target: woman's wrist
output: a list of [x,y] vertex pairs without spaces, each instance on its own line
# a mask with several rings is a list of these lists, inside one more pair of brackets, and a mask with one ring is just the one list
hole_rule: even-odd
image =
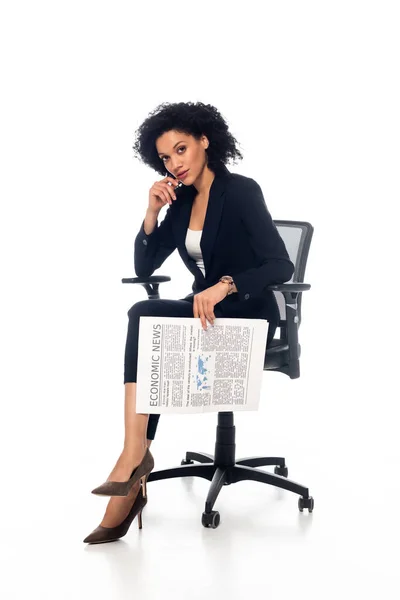
[[226,288],[226,295],[228,295],[228,293],[231,289],[232,291],[232,293],[237,293],[238,291],[234,282],[233,285],[232,285],[227,282],[221,281],[217,282],[219,283]]

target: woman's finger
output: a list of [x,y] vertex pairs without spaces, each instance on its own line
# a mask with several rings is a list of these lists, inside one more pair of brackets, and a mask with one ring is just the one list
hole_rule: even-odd
[[156,187],[157,193],[166,203],[171,204],[172,202],[170,190],[172,191],[170,187],[162,182],[158,182],[160,183],[157,183],[155,187]]
[[194,317],[196,318],[200,318],[201,320],[202,327],[205,328],[205,321],[204,312],[200,295],[194,297],[193,307],[194,309]]
[[207,326],[205,312],[205,305],[204,301],[200,298],[199,303],[199,314],[201,321],[203,329],[207,329]]
[[171,202],[176,199],[176,196],[174,191],[174,187],[169,181],[169,183],[165,183],[165,187],[167,191],[171,198],[170,204]]
[[198,308],[197,303],[197,296],[194,296],[193,305],[193,310],[194,318],[198,318],[199,316]]
[[210,300],[208,303],[206,316],[209,323],[212,324],[214,323],[215,316],[213,310],[214,306],[212,302]]

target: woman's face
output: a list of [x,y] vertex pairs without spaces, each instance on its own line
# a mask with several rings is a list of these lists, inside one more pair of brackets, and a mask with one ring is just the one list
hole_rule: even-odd
[[174,130],[170,130],[159,137],[156,141],[156,145],[157,151],[167,171],[179,179],[182,172],[187,171],[187,174],[183,177],[182,182],[186,185],[190,185],[199,178],[206,166],[207,162],[207,158],[205,150],[209,144],[208,139],[203,135],[201,139],[197,140],[194,136]]

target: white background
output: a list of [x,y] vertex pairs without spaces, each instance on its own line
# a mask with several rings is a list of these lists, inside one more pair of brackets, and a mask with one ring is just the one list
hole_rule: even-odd
[[[1,83],[0,139],[1,363],[1,595],[7,600],[18,598],[152,598],[256,597],[320,599],[375,595],[399,598],[397,566],[399,528],[398,362],[398,225],[394,217],[399,199],[399,3],[362,1],[210,2],[47,1],[22,2],[1,2],[0,19]],[[123,436],[123,364],[128,308],[147,297],[143,288],[121,284],[121,278],[133,276],[133,242],[147,208],[149,188],[159,176],[133,158],[134,132],[150,111],[163,101],[201,101],[218,107],[240,144],[245,160],[227,168],[257,180],[273,218],[309,221],[315,229],[305,280],[313,287],[303,295],[301,378],[293,381],[280,374],[264,373],[260,411],[235,414],[237,456],[286,456],[290,478],[309,486],[316,503],[313,515],[298,513],[297,496],[248,481],[223,489],[215,506],[222,516],[217,530],[203,529],[200,520],[209,483],[204,480],[175,480],[151,483],[142,532],[134,524],[123,541],[95,546],[82,545],[82,539],[100,522],[107,501],[89,493],[106,479],[120,452]],[[216,414],[162,416],[152,449],[157,469],[179,464],[187,449],[214,452]],[[173,278],[160,288],[162,298],[179,298],[191,291],[192,278],[176,251],[157,272]]]

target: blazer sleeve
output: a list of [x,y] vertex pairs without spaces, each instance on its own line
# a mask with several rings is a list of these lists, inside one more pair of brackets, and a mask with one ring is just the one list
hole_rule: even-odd
[[283,283],[291,279],[294,272],[294,266],[290,259],[284,243],[269,212],[260,186],[254,179],[248,178],[243,192],[237,200],[241,221],[248,234],[250,244],[257,258],[255,266],[239,273],[231,273],[238,291],[239,299],[242,300],[263,295],[264,288],[271,284]]
[[155,270],[159,268],[170,254],[176,249],[177,245],[173,233],[171,223],[170,207],[166,213],[164,219],[159,226],[158,218],[155,227],[151,234],[147,235],[144,230],[144,219],[135,240],[134,247],[134,266],[135,272],[138,277],[144,277],[151,276]]

